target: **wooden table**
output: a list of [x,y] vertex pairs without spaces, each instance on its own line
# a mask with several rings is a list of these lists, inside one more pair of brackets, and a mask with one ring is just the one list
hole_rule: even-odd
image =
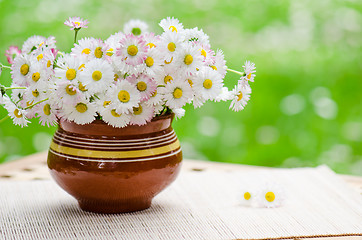
[[[25,157],[21,159],[14,161],[8,163],[0,164],[0,181],[21,180],[36,180],[49,179],[51,178],[48,171],[46,163],[47,153],[43,152]],[[242,172],[245,171],[265,168],[266,167],[249,166],[245,165],[221,163],[202,161],[185,159],[183,162],[183,171],[203,171],[209,169],[216,169],[219,171],[238,171]],[[362,177],[346,175],[341,175],[339,176],[362,195]],[[339,237],[317,238],[323,240],[351,240],[362,239],[362,238],[357,236],[355,237]]]

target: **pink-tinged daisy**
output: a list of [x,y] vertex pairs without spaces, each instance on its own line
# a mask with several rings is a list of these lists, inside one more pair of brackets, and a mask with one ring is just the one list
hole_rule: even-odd
[[124,29],[123,29],[125,34],[132,34],[136,36],[138,36],[147,33],[148,29],[148,24],[145,22],[138,19],[132,19],[124,24]]
[[87,24],[90,23],[86,20],[81,19],[83,18],[77,17],[69,17],[69,19],[64,22],[64,24],[72,28],[69,29],[72,30],[78,30],[82,28],[86,28],[88,27]]
[[42,103],[37,105],[34,107],[35,109],[36,116],[39,117],[39,123],[43,126],[47,125],[48,127],[53,126],[55,126],[57,123],[57,115],[58,111],[48,102],[50,101],[46,101]]
[[182,50],[178,53],[175,59],[175,65],[176,63],[178,67],[179,66],[181,72],[185,72],[189,74],[195,74],[197,70],[202,68],[201,67],[203,66],[203,61],[202,63],[203,58],[200,54],[198,48],[194,46],[188,43],[186,44],[181,45]]
[[119,114],[132,112],[133,108],[133,107],[137,107],[140,101],[141,97],[139,92],[134,85],[129,82],[125,80],[117,82],[116,82],[115,86],[109,91],[111,103],[110,106],[112,109],[116,109],[117,113]]
[[166,64],[170,64],[174,59],[178,52],[182,50],[181,44],[182,44],[184,39],[182,34],[177,34],[173,32],[165,32],[161,35],[160,42],[158,48],[162,55],[164,55],[164,63]]
[[85,85],[91,95],[92,94],[102,92],[106,90],[114,81],[114,74],[112,66],[106,61],[104,60],[98,59],[94,59],[85,64],[85,68],[84,69],[80,74],[80,81]]
[[256,70],[255,64],[249,61],[246,61],[243,67],[244,68],[244,72],[246,76],[242,78],[248,81],[254,82],[254,79],[256,75],[254,73],[256,72],[255,68]]
[[225,77],[227,71],[226,62],[224,58],[224,54],[223,54],[222,50],[218,49],[214,57],[214,61],[210,66],[212,69],[220,73],[223,78]]
[[55,69],[55,77],[63,81],[67,80],[68,81],[73,81],[77,82],[82,68],[80,68],[81,65],[80,58],[73,55],[65,54],[64,56],[58,59],[57,63],[58,67],[56,68]]
[[27,126],[27,122],[28,124],[29,122],[26,117],[26,110],[21,109],[17,107],[14,103],[7,98],[8,99],[4,99],[4,107],[8,112],[8,114],[13,121],[14,124],[22,127]]
[[94,121],[97,114],[96,112],[96,108],[94,103],[90,103],[87,101],[83,100],[83,101],[76,102],[75,104],[71,105],[63,106],[63,112],[62,117],[63,117],[70,121],[74,121],[76,123],[81,125],[90,123]]
[[33,51],[37,49],[38,49],[39,45],[45,42],[46,40],[46,38],[42,36],[39,36],[35,35],[33,36],[28,38],[24,43],[22,47],[21,53],[22,52],[24,54],[29,54]]
[[144,103],[142,103],[135,107],[133,107],[133,110],[131,114],[130,124],[135,125],[144,125],[152,120],[154,113],[154,107],[149,106]]
[[181,79],[175,79],[175,80],[168,84],[166,86],[163,91],[166,104],[169,108],[174,109],[180,108],[184,106],[185,104],[191,100],[193,96],[193,92],[188,82],[180,80]]
[[215,53],[210,47],[209,45],[203,45],[197,42],[193,45],[199,50],[199,52],[203,59],[203,63],[206,65],[210,65],[214,63],[215,61],[214,57]]
[[32,64],[30,60],[28,55],[21,54],[16,57],[15,58],[13,63],[11,66],[11,76],[15,85],[22,86],[27,86],[29,85],[27,80],[31,77],[30,70],[30,68]]
[[10,46],[8,50],[7,49],[5,55],[7,58],[7,60],[9,64],[13,64],[15,57],[21,54],[21,50],[16,46]]
[[132,34],[126,34],[125,37],[120,40],[120,47],[117,51],[117,55],[122,56],[126,63],[130,65],[135,66],[141,64],[146,59],[146,55],[148,48],[145,41],[141,38],[136,37]]
[[209,36],[204,33],[202,29],[199,30],[196,26],[195,28],[191,29],[185,29],[184,33],[186,41],[195,42],[196,42],[202,45],[206,46],[210,45],[209,40]]
[[141,99],[141,102],[148,100],[156,90],[157,86],[157,85],[148,75],[144,74],[141,74],[137,76],[134,75],[126,79],[129,81],[129,82],[135,85],[137,90],[139,91]]
[[159,24],[163,29],[166,33],[168,31],[176,33],[182,33],[183,29],[183,27],[182,23],[179,22],[179,20],[173,17],[172,18],[168,17],[166,19],[162,19]]
[[162,57],[159,51],[155,48],[150,48],[152,49],[149,49],[146,55],[146,58],[144,62],[145,68],[145,74],[146,74],[152,77],[155,77],[156,73],[161,71],[162,67],[163,61]]
[[78,41],[78,43],[75,43],[73,48],[71,50],[71,54],[76,56],[78,57],[83,56],[87,56],[88,58],[91,54],[91,53],[93,54],[92,50],[94,45],[97,40],[93,38],[83,38]]
[[275,183],[269,183],[261,189],[259,191],[257,194],[258,205],[261,207],[272,208],[276,207],[280,207],[284,202],[286,197],[284,189],[279,185]]
[[176,108],[178,109],[173,109],[174,115],[175,113],[175,118],[176,120],[181,118],[184,117],[185,113],[185,109],[181,108]]
[[116,110],[116,109],[106,106],[107,107],[103,107],[102,111],[100,113],[101,117],[102,115],[102,120],[114,127],[116,127],[121,128],[126,126],[130,123],[131,115],[126,113],[124,113],[118,114]]
[[245,106],[250,99],[251,89],[249,85],[243,85],[239,86],[235,86],[234,90],[232,92],[233,98],[229,108],[233,110],[234,111],[238,111],[243,110]]
[[195,77],[194,85],[193,89],[195,94],[200,96],[206,100],[214,100],[222,91],[223,84],[221,75],[217,72],[208,67],[204,67],[198,71]]

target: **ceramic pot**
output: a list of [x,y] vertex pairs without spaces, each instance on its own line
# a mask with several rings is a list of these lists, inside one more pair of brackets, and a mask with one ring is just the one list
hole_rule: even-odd
[[60,120],[58,129],[55,133],[48,154],[48,165],[51,175],[64,190],[77,199],[81,210],[102,213],[117,213],[137,211],[150,207],[153,197],[174,181],[181,167],[182,155],[180,144],[171,126],[173,114],[154,118],[151,122],[143,126],[128,126],[124,128],[114,128],[100,120],[96,120],[90,124],[80,125],[71,122]]

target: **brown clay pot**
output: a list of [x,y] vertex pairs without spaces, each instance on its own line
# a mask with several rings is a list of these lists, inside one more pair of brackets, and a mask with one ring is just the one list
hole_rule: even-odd
[[96,120],[90,124],[80,125],[70,122],[61,120],[58,129],[54,135],[48,154],[48,165],[51,175],[62,188],[78,200],[80,208],[86,211],[102,213],[117,213],[137,211],[150,207],[153,197],[174,181],[181,167],[182,154],[179,142],[171,126],[173,114],[154,118],[151,122],[143,126],[128,126],[124,128],[114,128],[100,120]]

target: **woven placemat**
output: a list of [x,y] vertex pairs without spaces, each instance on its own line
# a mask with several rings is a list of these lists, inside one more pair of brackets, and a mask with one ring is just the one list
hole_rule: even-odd
[[[362,236],[362,197],[343,182],[339,177],[326,167],[322,166],[317,168],[290,169],[280,170],[255,170],[240,174],[235,172],[225,173],[213,171],[191,172],[182,172],[177,181],[154,199],[152,207],[143,211],[125,214],[106,215],[84,212],[79,209],[75,200],[61,189],[52,181],[45,180],[33,181],[8,181],[0,182],[0,239],[241,239],[261,239],[328,236]],[[287,201],[279,208],[272,208],[244,207],[240,201],[244,184],[256,181],[277,181],[284,187],[287,194]]]

